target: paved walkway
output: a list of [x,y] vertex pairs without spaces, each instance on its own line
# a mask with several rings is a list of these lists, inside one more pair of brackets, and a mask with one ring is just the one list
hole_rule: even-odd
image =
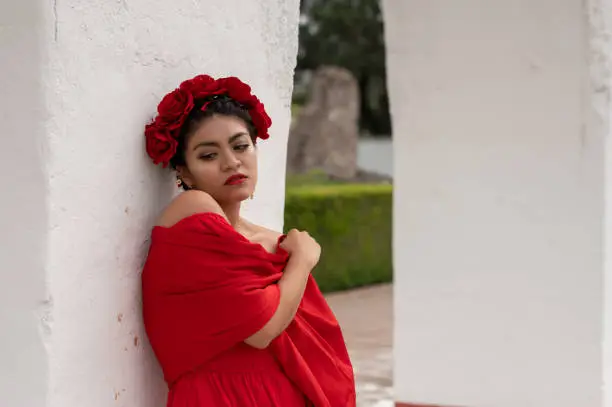
[[392,353],[392,285],[380,285],[339,293],[329,294],[327,298],[342,327],[354,367],[356,375],[358,399],[357,407],[393,407],[392,380],[392,368],[393,364]]

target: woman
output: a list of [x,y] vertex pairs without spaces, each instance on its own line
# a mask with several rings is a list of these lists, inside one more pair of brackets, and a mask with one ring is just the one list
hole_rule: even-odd
[[185,190],[163,212],[152,232],[151,246],[143,272],[143,312],[146,331],[169,387],[168,407],[228,406],[331,407],[356,406],[353,371],[339,326],[310,273],[319,261],[320,247],[308,233],[292,230],[285,236],[249,222],[240,217],[241,202],[253,196],[257,180],[256,139],[267,139],[271,121],[259,99],[251,94],[251,88],[234,77],[215,79],[201,74],[183,83],[160,101],[157,118],[145,128],[146,148],[154,163],[172,167],[177,172],[177,183]]

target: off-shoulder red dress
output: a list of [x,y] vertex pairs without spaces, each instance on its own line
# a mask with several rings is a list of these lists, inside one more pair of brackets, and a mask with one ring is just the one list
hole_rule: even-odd
[[147,334],[169,387],[168,407],[202,407],[206,406],[273,407],[354,407],[356,402],[353,371],[339,324],[311,276],[308,282],[304,296],[294,320],[266,349],[260,350],[245,344],[244,340],[262,328],[273,315],[279,303],[280,294],[277,283],[290,256],[278,246],[276,253],[269,253],[260,245],[252,243],[234,230],[223,217],[210,213],[189,216],[170,228],[154,227],[152,234],[151,245],[142,276],[144,321]]

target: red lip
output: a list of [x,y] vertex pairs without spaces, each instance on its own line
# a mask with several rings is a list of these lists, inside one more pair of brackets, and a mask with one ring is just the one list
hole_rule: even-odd
[[247,176],[243,174],[235,174],[231,176],[225,181],[225,185],[237,185],[243,183],[247,178]]

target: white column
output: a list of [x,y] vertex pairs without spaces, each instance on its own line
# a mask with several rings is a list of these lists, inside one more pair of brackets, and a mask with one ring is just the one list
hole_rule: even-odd
[[602,52],[603,30],[600,7],[577,0],[533,0],[499,1],[469,0],[464,2],[383,0],[395,154],[395,387],[398,402],[490,407],[533,406],[601,407],[602,403],[603,237],[604,213],[604,145],[609,115],[606,52]]
[[41,57],[43,50],[37,39],[43,26],[41,13],[34,2],[0,2],[0,138],[2,145],[2,170],[0,174],[0,363],[0,404],[10,406],[44,406],[48,372],[48,360],[46,356],[44,336],[47,332],[50,304],[45,293],[45,266],[47,227],[46,175],[43,155],[45,139],[44,118],[44,93],[41,78]]
[[150,407],[164,405],[165,390],[160,371],[147,344],[140,317],[140,272],[148,245],[148,235],[155,217],[176,190],[171,173],[151,164],[144,151],[143,126],[153,116],[159,99],[183,80],[204,72],[216,76],[237,75],[251,85],[274,119],[270,140],[260,146],[260,179],[256,198],[248,207],[249,218],[278,229],[282,227],[285,159],[293,73],[297,49],[298,0],[198,2],[179,0],[173,2],[65,0],[40,4],[41,9],[16,3],[0,6],[0,109],[6,168],[1,175],[4,204],[2,212],[0,314],[3,330],[0,351],[0,392],[3,405],[26,406]]
[[605,165],[604,169],[605,179],[605,219],[603,227],[604,235],[604,278],[603,293],[604,297],[603,332],[603,407],[612,407],[612,137],[610,123],[612,116],[612,105],[605,103],[610,98],[610,69],[612,65],[612,43],[609,36],[609,31],[612,26],[612,0],[601,0],[597,2],[600,6],[592,16],[598,28],[599,35],[595,37],[593,43],[597,53],[593,53],[600,59],[600,69],[595,71],[599,73],[601,85],[599,97],[605,101],[596,105],[605,133],[604,143]]

